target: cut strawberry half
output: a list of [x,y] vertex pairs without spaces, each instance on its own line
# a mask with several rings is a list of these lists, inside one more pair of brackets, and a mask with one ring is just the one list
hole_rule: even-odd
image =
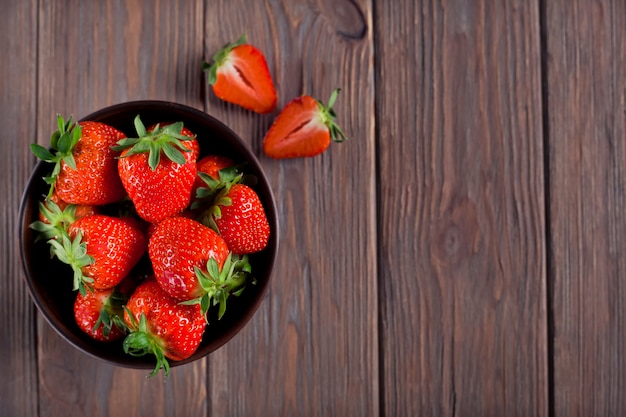
[[277,98],[271,75],[265,57],[259,49],[247,43],[246,36],[244,35],[234,43],[227,44],[212,57],[212,64],[203,61],[203,71],[207,72],[208,81],[217,97],[225,101],[233,103],[252,111],[263,114],[274,110]]
[[341,89],[335,89],[332,94],[327,105],[308,95],[298,97],[289,102],[277,117],[265,136],[263,143],[263,148],[266,155],[273,158],[285,158],[310,157],[320,154],[328,148],[331,141],[341,142],[347,139],[335,121],[336,115],[333,106]]

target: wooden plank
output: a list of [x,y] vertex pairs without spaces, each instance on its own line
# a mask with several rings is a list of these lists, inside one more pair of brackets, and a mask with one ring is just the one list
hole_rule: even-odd
[[[205,10],[205,55],[208,59],[224,44],[247,32],[249,41],[264,51],[277,88],[279,106],[275,112],[261,116],[219,101],[209,89],[206,95],[207,111],[235,129],[259,156],[275,191],[280,221],[280,251],[269,292],[259,310],[242,332],[210,357],[210,415],[247,416],[289,415],[324,416],[365,416],[378,414],[378,398],[375,194],[374,115],[372,6],[370,1],[336,2],[254,2],[228,0],[207,2]],[[264,134],[282,106],[297,95],[310,94],[326,102],[334,87],[344,87],[336,105],[339,123],[352,140],[341,145],[335,144],[323,155],[310,159],[274,161],[263,156],[261,149]]]
[[376,2],[376,84],[378,129],[380,273],[382,414],[390,416],[415,415],[447,416],[464,415],[548,416],[546,284],[539,13],[537,2],[517,1],[458,0],[442,2]]
[[[97,109],[120,102],[149,98],[175,101],[202,108],[200,66],[203,51],[202,36],[203,2],[180,0],[167,2],[136,1],[116,2],[82,2],[68,1],[40,2],[39,17],[39,66],[37,123],[40,143],[48,143],[50,131],[54,130],[56,113],[80,118]],[[116,367],[90,358],[68,345],[44,322],[40,320],[39,331],[40,409],[42,415],[72,415],[185,416],[206,414],[206,360],[175,369],[167,382],[158,377],[146,381],[147,372]]]
[[624,79],[626,64],[626,4],[620,0],[588,1],[546,1],[547,80],[550,157],[550,226],[552,245],[554,348],[554,416],[590,416],[621,415],[626,412],[626,363],[624,359],[626,336],[624,325],[626,314],[626,287],[623,282],[626,266],[623,255],[626,250],[625,188],[624,173],[626,166],[626,93]]
[[19,231],[17,223],[20,199],[34,161],[27,144],[35,140],[36,131],[33,125],[36,99],[36,33],[32,29],[37,23],[36,0],[11,3],[0,15],[0,54],[7,58],[0,68],[0,122],[4,126],[10,126],[11,133],[0,142],[0,162],[5,173],[5,178],[0,184],[0,198],[3,203],[0,209],[0,218],[2,222],[3,237],[0,241],[0,277],[0,313],[3,318],[3,324],[0,328],[0,345],[3,361],[3,376],[0,380],[0,416],[37,415],[37,377],[35,309],[30,299],[23,275],[19,249]]

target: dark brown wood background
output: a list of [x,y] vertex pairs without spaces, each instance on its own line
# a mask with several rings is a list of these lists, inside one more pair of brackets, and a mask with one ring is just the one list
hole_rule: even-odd
[[[4,366],[0,387],[0,416],[273,416],[609,416],[626,414],[626,283],[626,125],[626,3],[622,0],[451,0],[447,1],[381,0],[148,1],[8,0],[0,12],[1,162],[5,175],[0,187],[2,229],[0,297],[0,345]],[[281,248],[270,290],[257,314],[240,334],[205,360],[174,369],[169,380],[146,378],[146,371],[117,368],[84,355],[63,341],[35,310],[24,282],[19,252],[17,219],[19,200],[35,161],[27,146],[34,142],[47,144],[58,113],[80,117],[110,104],[139,99],[171,100],[202,109],[233,127],[259,156],[274,189],[280,217]],[[336,86],[343,89],[336,106],[340,124],[351,140],[313,159],[276,161],[263,157],[260,142],[277,112],[263,117],[219,101],[207,87],[199,66],[221,46],[244,34],[265,53],[277,87],[280,107],[296,95],[311,94],[325,101]]]

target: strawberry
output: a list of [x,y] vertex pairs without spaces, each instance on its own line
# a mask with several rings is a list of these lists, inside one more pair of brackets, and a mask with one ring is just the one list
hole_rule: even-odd
[[[100,211],[98,206],[92,205],[80,204],[78,205],[74,205],[73,212],[74,216],[72,220],[76,220],[89,215],[98,214]],[[48,212],[52,211],[52,204],[56,204],[61,211],[65,211],[69,204],[59,198],[57,193],[53,191],[52,195],[43,202],[43,205]],[[46,215],[45,211],[40,209],[39,216],[39,220],[50,225],[51,223],[50,219]]]
[[66,233],[69,226],[77,220],[84,217],[95,214],[99,212],[98,206],[86,205],[78,205],[68,204],[59,199],[54,192],[51,197],[39,203],[39,220],[32,223],[29,227],[41,233],[37,239],[43,239],[60,238],[62,234]]
[[69,226],[67,233],[61,235],[61,239],[49,239],[54,254],[63,262],[69,264],[74,272],[74,288],[85,294],[85,286],[91,289],[104,289],[114,287],[126,277],[145,252],[146,246],[146,240],[142,232],[125,219],[103,215],[92,215],[77,220]]
[[258,195],[251,187],[240,183],[232,183],[226,185],[214,198],[214,204],[200,216],[200,221],[218,232],[225,241],[231,251],[235,254],[249,254],[263,250],[268,244],[270,233],[269,223],[265,211]]
[[277,98],[271,75],[265,58],[262,52],[247,42],[245,35],[235,42],[227,44],[212,57],[212,64],[203,61],[202,69],[208,73],[208,81],[217,97],[225,101],[232,103],[261,114],[268,113],[274,110]]
[[52,152],[37,144],[31,144],[31,151],[40,159],[47,162],[54,163],[54,167],[50,175],[44,178],[50,186],[49,197],[55,189],[59,198],[70,204],[103,205],[118,201],[126,195],[117,171],[116,153],[111,147],[126,136],[122,132],[103,123],[90,121],[73,123],[71,117],[66,121],[59,115],[57,121],[59,130],[52,135],[50,142],[50,148]]
[[[203,173],[217,180],[220,180],[220,171],[227,168],[234,166],[234,162],[230,158],[220,155],[207,155],[197,162],[197,173]],[[206,183],[199,174],[195,180],[192,192],[192,197],[196,196],[198,188],[206,187]]]
[[113,341],[121,339],[124,335],[123,331],[114,324],[114,317],[123,315],[123,305],[126,301],[126,297],[112,288],[109,289],[88,291],[84,293],[78,293],[74,304],[74,316],[77,324],[80,329],[92,338],[99,341]]
[[220,304],[220,319],[226,307],[226,300],[230,294],[238,295],[245,285],[250,268],[246,258],[232,257],[223,239],[211,229],[191,219],[183,217],[171,217],[158,224],[153,231],[148,244],[148,252],[157,282],[173,298],[191,304],[201,303],[203,315],[207,313],[212,299],[213,305]]
[[312,157],[325,151],[329,146],[331,139],[336,142],[342,142],[347,138],[335,122],[336,116],[333,106],[341,89],[335,89],[332,93],[327,106],[308,95],[298,97],[289,102],[277,117],[266,134],[263,141],[263,150],[267,156],[279,159],[283,158]]
[[148,222],[155,223],[180,212],[190,204],[192,188],[196,177],[196,158],[199,148],[194,135],[180,122],[163,126],[157,125],[150,131],[146,130],[138,115],[135,122],[138,138],[122,139],[114,149],[122,152],[118,164],[118,168],[122,183],[134,205],[138,215]]
[[166,377],[169,373],[169,364],[167,359],[178,361],[186,359],[195,353],[201,341],[206,326],[206,322],[199,305],[183,305],[166,293],[154,279],[149,279],[137,287],[125,307],[124,322],[130,333],[123,342],[123,347],[126,353],[135,356],[142,356],[146,354],[153,354],[156,358],[156,366],[150,376],[155,375],[160,369],[164,370]]

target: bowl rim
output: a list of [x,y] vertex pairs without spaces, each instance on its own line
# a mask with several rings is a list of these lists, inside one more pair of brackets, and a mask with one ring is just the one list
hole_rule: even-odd
[[[77,120],[77,122],[90,121],[98,121],[102,118],[109,118],[116,115],[148,110],[161,112],[184,113],[189,117],[215,125],[231,138],[227,141],[247,162],[252,164],[258,181],[255,188],[260,188],[263,200],[265,200],[264,208],[271,227],[270,239],[264,255],[266,259],[266,278],[262,284],[256,286],[256,295],[243,313],[223,335],[204,346],[200,345],[197,351],[189,358],[179,361],[169,360],[170,367],[180,366],[204,358],[227,343],[242,330],[256,313],[265,298],[271,283],[279,247],[280,238],[279,223],[275,196],[268,177],[259,160],[250,147],[241,137],[222,121],[211,115],[194,107],[170,101],[158,100],[136,100],[114,104],[97,110]],[[77,336],[66,326],[54,319],[55,314],[53,313],[37,287],[32,276],[26,253],[32,241],[26,239],[25,232],[33,218],[26,219],[26,212],[33,201],[30,192],[36,181],[41,181],[41,177],[36,175],[46,163],[39,160],[31,171],[21,197],[18,215],[19,219],[17,223],[21,259],[23,272],[22,277],[26,281],[29,293],[35,305],[48,324],[66,341],[80,351],[96,359],[121,367],[139,369],[150,369],[154,367],[153,358],[148,354],[149,361],[142,361],[128,355],[128,361],[122,361],[109,357],[104,357],[89,349],[87,343]]]

